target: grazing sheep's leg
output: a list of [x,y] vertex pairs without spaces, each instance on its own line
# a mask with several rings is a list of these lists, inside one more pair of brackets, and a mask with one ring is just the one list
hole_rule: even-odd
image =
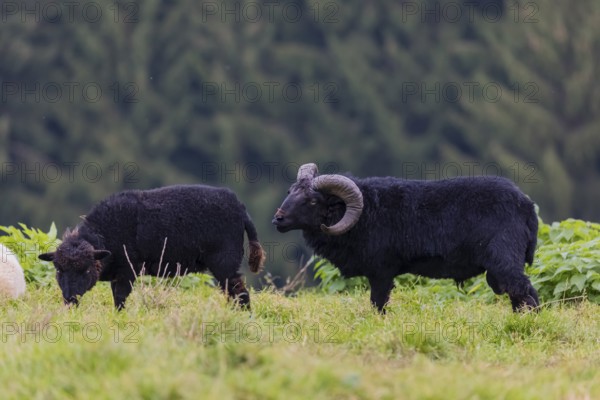
[[385,312],[384,306],[388,303],[391,290],[392,290],[394,285],[393,278],[372,278],[368,277],[371,289],[371,294],[370,296],[371,302],[376,308],[377,306],[378,311],[384,314]]
[[243,281],[242,275],[238,272],[242,261],[243,253],[243,247],[241,244],[238,246],[231,246],[223,249],[215,253],[205,260],[205,264],[216,279],[224,293],[243,308],[249,310],[250,308],[250,297]]
[[244,309],[250,310],[250,298],[249,293],[244,284],[241,274],[237,273],[232,276],[224,279],[217,279],[223,292],[227,294],[229,298],[233,300],[238,304]]
[[132,291],[133,281],[126,278],[117,278],[111,282],[111,287],[115,306],[119,311],[123,309],[126,299]]

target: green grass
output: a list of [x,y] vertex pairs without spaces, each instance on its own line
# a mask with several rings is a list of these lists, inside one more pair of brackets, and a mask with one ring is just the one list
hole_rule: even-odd
[[201,286],[188,290],[164,285],[143,285],[135,288],[123,312],[114,312],[109,287],[104,282],[85,295],[79,307],[70,309],[62,306],[57,286],[30,290],[24,298],[0,304],[0,383],[2,399],[184,399],[188,398],[293,399],[600,399],[600,307],[587,301],[565,305],[554,304],[535,314],[512,314],[507,297],[491,303],[476,299],[462,300],[443,300],[424,289],[394,290],[388,314],[381,317],[369,306],[367,291],[330,295],[305,290],[290,298],[272,291],[252,292],[253,314],[231,307],[216,288]]

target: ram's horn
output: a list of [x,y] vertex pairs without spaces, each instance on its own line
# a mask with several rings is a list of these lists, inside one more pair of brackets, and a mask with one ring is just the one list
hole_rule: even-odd
[[361,191],[353,181],[345,176],[337,175],[323,175],[315,178],[312,183],[312,189],[332,194],[342,199],[346,205],[346,211],[343,217],[334,225],[329,227],[323,224],[321,225],[321,229],[326,233],[330,235],[340,235],[345,233],[353,227],[358,221],[361,215],[363,208],[363,197]]
[[311,180],[317,175],[318,171],[317,165],[313,163],[309,163],[301,166],[298,171],[297,177],[297,181],[299,181],[303,179],[309,179]]

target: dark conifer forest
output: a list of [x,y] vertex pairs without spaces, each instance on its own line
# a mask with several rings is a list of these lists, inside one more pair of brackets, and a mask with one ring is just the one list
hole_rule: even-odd
[[246,205],[271,256],[269,269],[282,277],[294,271],[309,255],[299,234],[280,235],[269,223],[301,164],[315,161],[322,172],[351,173],[357,176],[390,175],[414,179],[438,179],[460,175],[502,175],[511,179],[539,205],[541,217],[547,222],[568,217],[600,220],[600,85],[600,2],[592,0],[564,1],[367,1],[363,0],[245,1],[51,1],[2,1],[0,28],[0,153],[1,178],[0,225],[26,224],[46,228],[54,221],[60,231],[76,224],[93,204],[115,191],[183,183],[201,183],[231,187]]

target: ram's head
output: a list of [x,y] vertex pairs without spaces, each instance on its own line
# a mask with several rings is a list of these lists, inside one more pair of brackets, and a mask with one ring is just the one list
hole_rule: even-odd
[[[341,235],[347,232],[359,221],[363,208],[363,197],[359,188],[350,178],[340,175],[325,175],[317,176],[318,172],[317,166],[311,163],[302,165],[299,169],[296,182],[292,184],[284,201],[276,213],[272,222],[281,233],[296,229],[311,231],[319,229],[329,235]],[[333,221],[335,215],[340,214],[339,209],[344,209],[342,218],[337,221]]]

